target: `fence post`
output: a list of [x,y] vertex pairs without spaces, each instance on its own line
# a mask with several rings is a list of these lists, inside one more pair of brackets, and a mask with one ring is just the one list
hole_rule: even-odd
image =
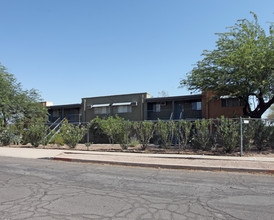
[[177,130],[178,134],[177,133],[178,141],[177,139],[178,142],[179,152],[181,150],[180,141],[180,119],[178,122],[178,132]]
[[90,131],[89,126],[90,125],[86,124],[87,132],[87,143],[90,143],[90,139],[89,135]]
[[11,125],[9,123],[8,128],[9,126],[9,146],[11,143]]
[[126,122],[126,145],[128,149],[128,119]]
[[240,155],[242,158],[243,154],[243,139],[242,124],[242,117],[240,117]]
[[46,126],[44,122],[44,135],[43,139],[44,141],[43,142],[45,148],[46,145]]

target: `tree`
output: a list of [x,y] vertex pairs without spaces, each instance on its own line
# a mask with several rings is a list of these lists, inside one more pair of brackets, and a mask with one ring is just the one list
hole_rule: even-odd
[[43,119],[43,121],[47,121],[47,110],[41,103],[40,97],[37,91],[33,89],[29,90],[24,90],[19,82],[18,83],[13,74],[8,73],[6,68],[0,63],[0,125],[6,126],[8,122],[13,122],[17,121],[22,122],[34,122]]
[[237,21],[234,26],[228,28],[230,31],[223,33],[216,33],[220,37],[216,42],[216,49],[210,51],[205,49],[201,55],[205,57],[202,61],[198,61],[195,67],[187,75],[187,79],[184,79],[180,82],[181,86],[187,86],[190,90],[203,91],[212,91],[218,97],[226,95],[237,97],[244,102],[243,112],[245,115],[254,118],[260,118],[263,113],[269,108],[274,101],[274,46],[273,42],[274,36],[273,23],[270,24],[269,31],[269,36],[267,36],[263,28],[258,24],[258,20],[256,14],[251,12],[255,20],[251,21],[243,19]]

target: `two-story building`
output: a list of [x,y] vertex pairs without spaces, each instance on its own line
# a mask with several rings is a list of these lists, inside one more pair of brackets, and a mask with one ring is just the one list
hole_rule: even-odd
[[223,116],[231,118],[243,115],[243,104],[238,99],[231,97],[221,97],[218,99],[212,99],[213,95],[209,92],[201,94],[181,96],[158,97],[153,99],[147,92],[143,93],[126,94],[105,96],[82,98],[81,104],[77,104],[49,106],[48,109],[50,122],[53,122],[59,118],[61,119],[66,118],[71,122],[88,122],[97,117],[105,117],[117,115],[131,121],[156,120],[160,119],[163,120],[177,120],[184,119],[189,120],[216,118]]

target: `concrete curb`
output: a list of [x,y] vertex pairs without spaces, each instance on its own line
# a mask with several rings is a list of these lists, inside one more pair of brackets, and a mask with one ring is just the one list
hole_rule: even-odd
[[198,166],[178,165],[155,164],[143,163],[136,163],[122,162],[112,161],[92,160],[75,159],[71,158],[53,157],[51,158],[47,158],[49,159],[59,161],[73,162],[84,163],[103,164],[114,165],[124,166],[141,167],[152,168],[173,169],[189,170],[212,171],[216,171],[237,172],[254,173],[269,174],[274,174],[274,170],[261,169],[243,168],[238,168],[218,167],[212,167]]

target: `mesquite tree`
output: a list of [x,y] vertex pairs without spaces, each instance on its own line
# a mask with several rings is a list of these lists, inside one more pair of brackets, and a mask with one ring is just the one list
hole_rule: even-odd
[[256,14],[251,12],[255,20],[250,21],[246,19],[242,19],[237,21],[234,26],[228,28],[228,32],[216,34],[220,37],[216,42],[216,49],[211,51],[205,50],[201,55],[205,57],[202,61],[198,61],[195,67],[188,73],[187,78],[181,81],[181,86],[187,86],[190,90],[203,91],[212,91],[218,97],[227,95],[239,98],[244,103],[243,112],[245,115],[253,118],[260,118],[265,111],[274,103],[274,45],[273,41],[274,37],[273,23],[270,23],[269,31],[269,35],[266,34],[264,29],[258,24],[258,20]]

